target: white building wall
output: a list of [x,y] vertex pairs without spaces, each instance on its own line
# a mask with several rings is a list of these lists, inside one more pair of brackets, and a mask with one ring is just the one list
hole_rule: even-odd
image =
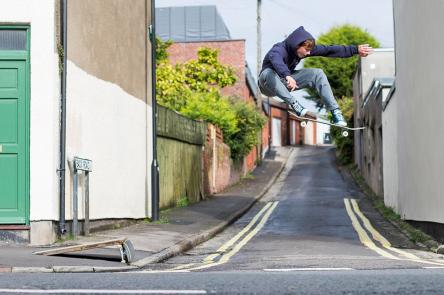
[[[330,126],[325,124],[320,123],[316,123],[317,137],[317,142],[316,140],[317,145],[321,145],[324,144],[324,140],[325,134],[330,133]],[[319,118],[317,119],[320,121],[328,122],[327,120],[323,120]]]
[[30,222],[37,220],[47,220],[58,219],[58,179],[56,170],[58,166],[59,101],[58,103],[59,92],[58,57],[56,53],[54,16],[55,6],[54,0],[1,0],[0,22],[4,24],[25,24],[30,25],[31,35],[31,50],[30,65],[31,69],[30,86],[30,207]]
[[315,141],[314,143],[315,138],[314,134],[315,126],[316,123],[312,122],[309,121],[304,129],[304,144],[307,145],[315,145]]
[[[67,98],[68,104],[67,131],[67,157],[70,161],[75,155],[93,160],[93,170],[90,174],[90,219],[119,218],[142,218],[147,216],[148,189],[146,185],[148,180],[147,151],[147,106],[145,102],[129,94],[117,85],[97,78],[87,73],[71,62],[68,62],[68,73]],[[66,198],[72,197],[72,171],[68,171],[67,175]],[[66,216],[71,219],[72,203],[68,198]],[[83,218],[83,210],[80,206],[80,218]]]
[[396,92],[394,94],[382,114],[383,142],[383,156],[384,198],[385,205],[392,208],[399,213],[398,186],[398,154],[397,149],[398,139],[397,104]]
[[420,221],[444,222],[444,199],[442,195],[444,156],[442,149],[444,145],[444,134],[442,126],[439,122],[444,108],[444,95],[442,89],[442,70],[444,66],[444,60],[440,48],[444,46],[442,35],[444,8],[444,0],[413,1],[394,0],[394,9],[396,49],[396,86],[398,141],[397,152],[398,156],[399,194],[399,211],[405,219]]

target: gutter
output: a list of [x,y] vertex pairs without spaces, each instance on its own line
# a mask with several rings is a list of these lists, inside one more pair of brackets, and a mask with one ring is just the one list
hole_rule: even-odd
[[59,170],[58,168],[59,176],[59,190],[60,208],[59,233],[62,235],[66,233],[65,206],[65,178],[66,146],[66,85],[67,71],[66,67],[67,63],[67,0],[60,0],[61,10],[61,30],[62,32],[61,41],[63,48],[63,58],[61,78],[61,92],[60,115],[60,151]]
[[153,129],[152,133],[153,151],[153,159],[151,167],[151,190],[152,188],[151,197],[151,218],[153,222],[159,220],[159,168],[157,160],[157,112],[156,89],[156,45],[155,22],[155,0],[151,0],[151,22],[150,26],[151,54],[152,88],[152,123]]

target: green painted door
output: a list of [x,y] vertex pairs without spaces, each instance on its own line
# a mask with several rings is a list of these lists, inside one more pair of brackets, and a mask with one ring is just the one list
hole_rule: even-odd
[[26,224],[28,221],[28,165],[28,132],[27,107],[28,103],[27,86],[28,72],[27,61],[27,51],[13,50],[4,50],[4,43],[2,51],[2,41],[11,43],[10,38],[5,41],[0,27],[0,224]]

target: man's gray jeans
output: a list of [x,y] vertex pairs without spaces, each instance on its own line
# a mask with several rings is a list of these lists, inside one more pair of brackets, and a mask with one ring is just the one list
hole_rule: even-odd
[[[316,90],[326,106],[327,110],[333,110],[339,108],[334,96],[327,78],[323,70],[314,68],[306,68],[295,71],[291,75],[297,84],[296,90],[307,88],[312,88]],[[280,78],[274,70],[267,68],[262,71],[259,77],[259,87],[262,93],[267,96],[277,96],[288,103],[292,103],[297,100],[291,95],[289,90],[286,85],[287,85],[285,78]]]

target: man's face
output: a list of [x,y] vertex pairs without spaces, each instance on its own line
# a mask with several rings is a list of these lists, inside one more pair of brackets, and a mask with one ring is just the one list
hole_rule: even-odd
[[296,53],[299,58],[303,58],[310,54],[311,50],[310,48],[310,50],[303,46],[301,46],[296,49]]

